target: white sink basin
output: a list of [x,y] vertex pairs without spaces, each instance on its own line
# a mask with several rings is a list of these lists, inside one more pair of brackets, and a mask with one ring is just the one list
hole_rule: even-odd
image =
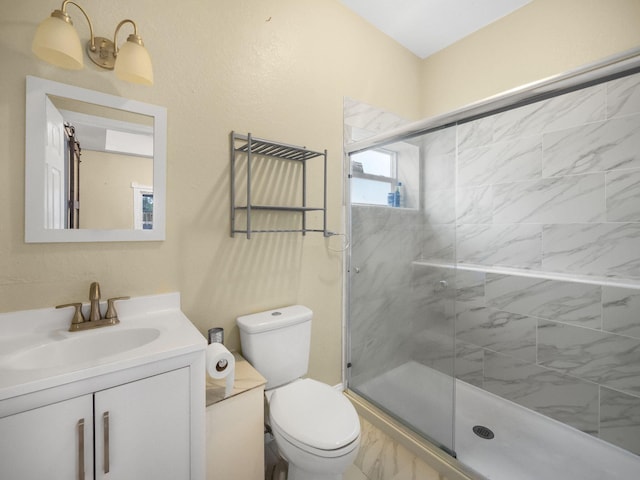
[[[175,368],[180,363],[174,358],[186,358],[190,355],[204,356],[207,341],[180,309],[180,297],[178,292],[140,297],[134,297],[118,306],[120,324],[82,331],[68,332],[72,316],[68,310],[51,308],[0,313],[0,415],[20,406],[20,396],[40,391],[48,391],[60,387],[67,394],[77,385],[84,385],[83,380],[100,378],[106,386],[125,383],[135,377],[155,375],[160,367]],[[85,390],[79,389],[76,393],[80,394]],[[107,305],[101,305],[103,312]]]
[[138,348],[155,340],[160,336],[160,330],[155,328],[136,328],[122,329],[115,327],[105,327],[89,332],[74,332],[43,344],[26,349],[8,359],[4,363],[5,368],[20,370],[55,368],[67,365],[78,365],[98,359],[107,359],[115,355]]

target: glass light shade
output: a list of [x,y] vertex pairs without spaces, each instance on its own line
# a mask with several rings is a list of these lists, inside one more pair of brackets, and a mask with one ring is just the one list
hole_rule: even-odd
[[39,58],[47,62],[62,68],[78,70],[83,68],[83,52],[80,40],[77,32],[72,24],[54,16],[50,16],[41,23],[36,32],[32,45],[32,51]]
[[145,47],[139,44],[135,41],[127,40],[118,51],[115,63],[114,70],[116,75],[119,79],[134,83],[146,85],[153,85],[153,72],[151,60],[148,52]]

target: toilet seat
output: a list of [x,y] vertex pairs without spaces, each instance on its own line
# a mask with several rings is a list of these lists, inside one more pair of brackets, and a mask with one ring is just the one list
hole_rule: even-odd
[[269,405],[272,428],[277,431],[290,443],[312,454],[323,457],[334,457],[346,455],[359,445],[360,424],[356,411],[349,401],[339,392],[326,384],[310,379],[302,379],[271,391]]

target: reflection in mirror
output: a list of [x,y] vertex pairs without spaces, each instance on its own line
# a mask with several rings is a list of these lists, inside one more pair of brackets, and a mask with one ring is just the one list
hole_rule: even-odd
[[25,213],[27,242],[102,241],[164,240],[164,202],[166,159],[166,112],[164,108],[27,76],[26,186]]
[[[153,228],[153,117],[85,103],[71,99],[48,95],[46,100],[54,105],[47,107],[47,124],[64,134],[63,142],[64,184],[60,190],[64,193],[62,206],[64,211],[57,216],[63,220],[62,224],[48,224],[46,228],[75,228],[118,229]],[[135,220],[141,216],[143,204],[139,185],[146,185],[144,193],[147,199],[147,220],[136,224]]]

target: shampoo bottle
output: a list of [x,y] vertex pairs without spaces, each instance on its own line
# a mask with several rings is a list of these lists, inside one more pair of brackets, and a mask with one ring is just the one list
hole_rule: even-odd
[[394,202],[394,206],[397,207],[404,207],[405,205],[404,189],[402,183],[403,182],[398,182],[396,188]]

